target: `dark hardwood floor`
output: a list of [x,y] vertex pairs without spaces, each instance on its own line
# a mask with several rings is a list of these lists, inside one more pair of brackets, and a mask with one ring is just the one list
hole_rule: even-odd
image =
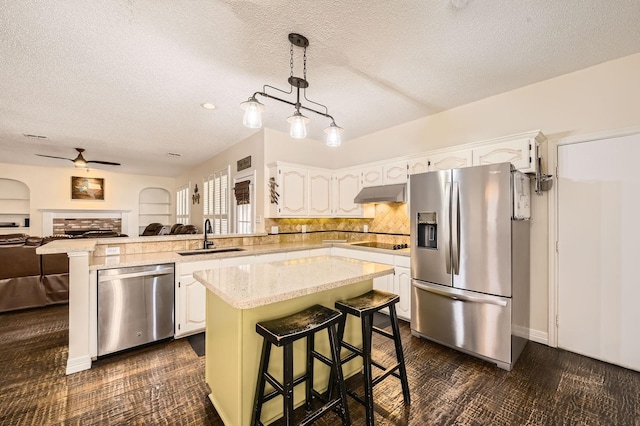
[[[160,343],[95,361],[91,370],[66,376],[68,307],[64,305],[17,312],[0,314],[0,425],[157,425],[223,425],[207,397],[208,390],[204,380],[204,357],[198,357],[186,339]],[[546,346],[530,342],[512,372],[503,371],[491,364],[427,341],[411,337],[408,323],[401,326],[410,385],[412,402],[408,408],[403,405],[400,386],[396,379],[388,379],[375,388],[376,425],[640,425],[640,373]],[[350,400],[353,425],[364,425],[364,413],[361,406]],[[337,425],[339,420],[332,413],[320,420],[317,425]],[[381,338],[376,336],[378,348],[391,347]],[[386,354],[377,349],[374,355],[378,360],[386,360]]]

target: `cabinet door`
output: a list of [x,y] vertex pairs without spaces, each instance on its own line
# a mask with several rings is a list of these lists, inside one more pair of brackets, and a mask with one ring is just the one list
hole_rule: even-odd
[[463,150],[431,155],[429,158],[429,171],[445,170],[455,168],[468,167],[472,165],[473,154],[471,149]]
[[196,333],[204,330],[206,321],[206,288],[190,274],[188,275],[181,275],[178,284],[178,302],[177,323],[175,333],[177,337]]
[[320,171],[311,170],[308,177],[309,181],[309,216],[318,217],[331,217],[331,173]]
[[278,176],[280,188],[280,204],[278,207],[278,217],[304,217],[308,215],[308,172],[306,169],[282,166],[278,168]]
[[407,161],[403,161],[399,162],[393,163],[383,165],[383,185],[393,184],[397,184],[406,183],[408,178],[407,173]]
[[523,138],[515,140],[497,143],[473,149],[473,165],[483,165],[507,162],[511,162],[516,169],[525,172],[535,172],[534,153],[534,141],[530,138]]
[[362,205],[354,203],[354,199],[360,190],[360,173],[357,171],[346,171],[348,172],[335,173],[333,181],[334,216],[339,217],[362,217]]
[[367,167],[363,169],[361,173],[362,177],[362,187],[378,186],[383,184],[383,166],[373,166],[371,167]]
[[408,161],[408,174],[411,175],[420,173],[424,173],[429,171],[429,161],[428,157],[422,157],[418,158],[412,159]]
[[395,266],[393,293],[400,295],[400,300],[396,307],[397,314],[398,318],[403,319],[407,321],[411,321],[411,277],[410,268]]

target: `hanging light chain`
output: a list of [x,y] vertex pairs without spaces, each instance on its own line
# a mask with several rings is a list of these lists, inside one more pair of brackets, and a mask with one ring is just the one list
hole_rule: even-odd
[[303,77],[306,81],[307,77],[307,60],[306,51],[306,47],[304,47],[303,50]]
[[290,77],[293,77],[293,70],[294,66],[293,57],[293,43],[291,43],[290,48]]

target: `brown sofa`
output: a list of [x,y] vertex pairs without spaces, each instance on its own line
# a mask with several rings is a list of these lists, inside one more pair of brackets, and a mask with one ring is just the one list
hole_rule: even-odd
[[51,241],[66,237],[31,237],[24,234],[11,234],[9,235],[0,235],[0,312],[37,307],[68,302],[68,290],[69,286],[68,271],[68,258],[66,254],[37,255],[36,248]]

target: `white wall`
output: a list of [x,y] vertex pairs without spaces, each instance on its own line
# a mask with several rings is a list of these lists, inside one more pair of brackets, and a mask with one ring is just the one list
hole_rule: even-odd
[[[78,210],[130,210],[130,229],[138,230],[138,214],[139,194],[141,190],[148,187],[163,188],[174,194],[175,192],[175,178],[128,174],[92,169],[88,173],[85,169],[29,166],[14,164],[0,164],[0,178],[7,178],[17,180],[26,184],[30,190],[30,235],[42,235],[42,210],[55,209]],[[105,201],[77,200],[71,200],[71,176],[95,177],[104,179]],[[171,197],[173,217],[175,217],[175,195]]]
[[[176,178],[176,187],[189,184],[192,194],[195,183],[202,192],[204,179],[213,173],[230,165],[230,174],[229,181],[232,186],[235,176],[243,176],[252,171],[256,171],[256,206],[258,214],[263,216],[262,208],[264,201],[265,189],[264,166],[265,162],[264,153],[264,128],[245,139],[233,145],[224,151],[193,168],[188,172]],[[190,214],[191,224],[196,226],[202,232],[203,218],[203,199],[201,194],[200,204],[192,204]],[[251,168],[237,172],[237,161],[251,155]],[[264,220],[256,225],[256,232],[263,232]],[[231,223],[235,220],[231,216]],[[233,200],[233,192],[230,196]],[[233,207],[230,212],[233,214]]]
[[[333,167],[343,167],[405,155],[539,129],[551,140],[574,135],[588,134],[640,125],[640,84],[638,78],[640,74],[640,54],[636,54],[498,95],[349,141],[345,141],[333,160]],[[546,192],[543,196],[533,196],[531,231],[532,238],[531,247],[531,325],[535,340],[546,342],[548,331],[548,196]],[[542,151],[546,155],[546,143]]]

